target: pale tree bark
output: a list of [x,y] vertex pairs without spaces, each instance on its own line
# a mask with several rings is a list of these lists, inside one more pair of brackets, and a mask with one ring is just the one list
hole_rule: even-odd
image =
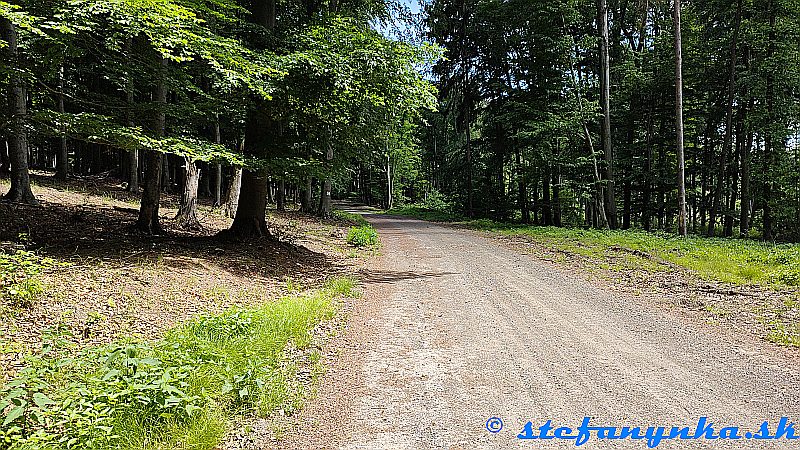
[[230,218],[235,218],[237,213],[242,181],[243,169],[239,167],[234,167],[234,174],[229,188],[227,192],[224,204],[225,212],[226,216]]
[[[145,163],[144,186],[138,220],[136,226],[140,231],[150,234],[160,234],[164,232],[160,222],[159,211],[161,194],[162,164],[165,155],[158,151],[147,150],[145,156]],[[160,68],[159,78],[154,93],[154,100],[157,110],[154,118],[153,133],[156,138],[164,137],[166,119],[164,109],[167,102],[167,89],[164,78],[167,65],[167,61],[159,53],[157,57]]]
[[684,139],[683,106],[683,90],[682,57],[681,18],[681,0],[674,0],[675,53],[676,59],[676,136],[677,145],[676,148],[678,164],[678,205],[679,209],[678,224],[678,231],[681,236],[686,237],[688,233],[687,226],[687,212],[686,197],[685,174]]
[[608,9],[607,0],[598,0],[598,27],[600,32],[601,80],[601,105],[603,114],[602,125],[602,135],[605,166],[605,210],[608,226],[615,230],[618,226],[615,192],[614,161],[611,126],[610,95],[610,63],[609,42]]
[[215,173],[214,178],[214,206],[218,207],[222,205],[222,195],[223,173],[223,167],[221,163],[214,164]]
[[185,229],[196,230],[201,229],[200,221],[197,216],[197,203],[199,183],[201,172],[196,163],[185,156],[184,187],[178,212],[175,218],[178,226]]
[[[7,98],[11,121],[7,141],[11,173],[11,182],[10,189],[4,198],[12,202],[23,203],[34,205],[38,203],[31,189],[28,161],[28,138],[26,129],[27,111],[26,91],[19,70],[13,70],[9,78]],[[7,44],[6,51],[10,66],[14,69],[20,68],[20,59],[17,44],[17,33],[15,25],[7,19],[0,19],[0,31]]]

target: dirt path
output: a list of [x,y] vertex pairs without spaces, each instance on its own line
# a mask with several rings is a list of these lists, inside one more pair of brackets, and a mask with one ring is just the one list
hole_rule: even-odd
[[[552,418],[554,426],[578,426],[585,415],[593,417],[592,424],[611,426],[691,426],[703,415],[719,425],[757,427],[762,421],[787,416],[800,421],[800,363],[795,352],[774,348],[749,336],[719,331],[647,304],[645,300],[605,292],[576,275],[564,272],[531,256],[518,254],[474,233],[407,219],[376,216],[370,218],[382,236],[383,252],[366,275],[366,293],[353,312],[344,340],[344,349],[322,381],[319,396],[301,413],[297,430],[284,438],[278,448],[385,449],[570,448],[575,441],[520,441],[515,438],[528,420],[536,427]],[[797,442],[691,441],[678,443],[665,442],[658,448],[796,448]],[[646,448],[645,442],[592,440],[582,448]],[[502,417],[506,428],[495,435],[483,426],[491,416]]]

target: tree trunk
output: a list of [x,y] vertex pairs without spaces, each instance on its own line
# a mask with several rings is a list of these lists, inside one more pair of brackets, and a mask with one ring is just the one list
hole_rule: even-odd
[[614,159],[612,143],[610,99],[610,65],[609,42],[608,9],[606,0],[598,0],[598,25],[600,30],[601,80],[601,105],[603,112],[602,128],[603,146],[605,164],[605,198],[606,218],[611,229],[616,229],[618,225],[615,192],[614,169]]
[[313,178],[310,176],[306,177],[304,186],[303,193],[301,200],[301,212],[306,213],[310,213],[312,209],[313,193]]
[[[267,170],[263,168],[253,170],[246,170],[242,172],[239,203],[234,221],[231,227],[230,232],[239,239],[247,239],[268,236],[269,232],[266,223],[267,192],[269,187]],[[269,154],[271,144],[269,137],[274,127],[268,109],[268,105],[261,104],[250,110],[245,125],[245,136],[244,155],[266,158]],[[259,0],[251,3],[250,8],[252,24],[268,29],[274,29],[276,22],[275,0]]]
[[323,184],[321,196],[320,211],[320,215],[325,218],[331,217],[331,196],[332,182],[330,176],[330,164],[334,157],[334,153],[332,145],[329,142],[326,156],[326,160],[328,168],[328,175],[325,179]]
[[[740,157],[741,163],[741,196],[740,227],[739,234],[741,238],[745,238],[749,236],[750,226],[750,215],[752,210],[750,190],[750,161],[754,137],[754,133],[748,130],[747,135],[746,142],[741,148],[741,153]],[[750,104],[752,109],[753,100],[751,99]]]
[[680,0],[674,0],[675,51],[676,61],[676,139],[677,145],[676,145],[678,181],[678,231],[681,236],[686,237],[688,233],[685,176],[684,137],[683,110],[683,86],[682,63],[681,15],[681,4]]
[[556,163],[552,177],[552,203],[553,225],[560,228],[562,225],[561,204],[560,199],[560,189],[561,177],[559,165]]
[[[774,142],[772,128],[774,124],[774,71],[769,71],[767,78],[767,93],[766,91],[767,103],[768,129],[765,134],[765,143],[763,163],[765,180],[763,188],[763,239],[768,241],[774,239],[773,230],[773,221],[771,204],[772,198],[772,185],[773,181],[772,177],[773,161],[773,146]],[[768,0],[768,7],[770,31],[769,32],[768,59],[773,59],[775,53],[776,31],[776,14],[774,0]]]
[[[471,127],[469,110],[467,110],[465,126],[466,144],[467,172],[467,184],[468,196],[467,215],[470,219],[474,217],[473,174],[472,150],[471,141]],[[465,107],[469,109],[469,104]]]
[[172,193],[172,182],[173,178],[170,171],[171,167],[169,154],[164,154],[162,161],[162,170],[161,185],[163,193]]
[[[160,184],[162,176],[161,172],[165,155],[159,152],[148,150],[145,157],[145,165],[144,186],[138,220],[136,226],[140,231],[150,234],[159,234],[164,233],[160,223],[159,211],[161,192]],[[153,133],[156,138],[163,138],[165,131],[165,108],[167,101],[167,89],[164,80],[167,61],[159,53],[157,57],[160,67],[160,76],[155,89],[154,96],[156,111],[154,122]]]
[[221,163],[214,164],[215,171],[214,180],[214,207],[220,207],[222,204],[222,196],[223,174],[223,167]]
[[[133,149],[128,152],[128,183],[127,190],[132,193],[138,193],[139,189],[139,149]],[[127,126],[134,127],[133,113],[134,97],[134,89],[131,81],[132,77],[129,76],[130,79],[126,85],[126,105],[128,109],[126,114],[127,118]],[[130,62],[132,58],[132,39],[127,39],[125,45],[126,59]]]
[[183,189],[179,209],[175,219],[178,226],[185,229],[196,230],[201,228],[199,220],[197,216],[197,201],[198,197],[199,181],[201,177],[201,172],[196,163],[185,156],[184,178]]
[[[221,163],[217,163],[213,166],[215,170],[214,175],[214,206],[218,207],[222,205],[222,194],[223,172],[223,168]],[[221,136],[220,123],[218,117],[214,124],[214,143],[220,145],[222,141]]]
[[239,167],[234,167],[234,174],[227,192],[224,204],[225,210],[225,215],[230,218],[235,218],[237,213],[239,200],[241,189],[243,173],[243,169]]
[[[67,140],[65,130],[61,130],[62,134],[59,139],[59,144],[57,158],[56,175],[56,179],[65,180],[69,177],[69,160]],[[63,91],[64,89],[64,68],[63,66],[59,68],[59,91],[57,97],[58,109],[59,113],[64,114],[65,112],[65,104]]]
[[527,186],[525,182],[520,149],[516,147],[515,152],[516,164],[517,168],[518,190],[518,200],[521,211],[522,218],[522,222],[526,224],[530,223],[531,217],[528,202]]
[[285,180],[282,178],[277,181],[276,200],[276,204],[277,210],[282,212],[287,210],[285,205],[286,199],[286,187]]
[[[31,189],[28,162],[28,138],[26,129],[27,113],[27,105],[26,90],[18,70],[11,73],[8,83],[8,106],[11,116],[7,140],[8,144],[11,175],[10,191],[3,197],[12,202],[24,203],[34,205],[38,203]],[[17,46],[17,34],[15,25],[7,19],[0,18],[0,30],[4,39],[7,43],[6,54],[11,66],[15,68],[22,68]]]
[[[199,181],[199,193],[198,195],[203,197],[208,198],[212,197],[211,186],[211,181],[212,173],[210,169],[211,165],[207,163],[202,163],[200,170],[202,174]],[[199,165],[201,163],[195,163]]]
[[551,177],[550,168],[545,168],[542,185],[543,189],[542,208],[542,217],[543,225],[548,226],[553,225],[553,219],[551,199]]

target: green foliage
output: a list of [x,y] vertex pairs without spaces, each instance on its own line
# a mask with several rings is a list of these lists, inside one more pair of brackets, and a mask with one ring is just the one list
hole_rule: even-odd
[[350,227],[346,239],[349,244],[359,248],[376,246],[379,242],[378,235],[374,228],[370,225],[362,225],[364,226]]
[[44,291],[44,287],[38,276],[44,271],[51,270],[64,265],[49,258],[41,257],[32,252],[21,250],[10,252],[0,252],[0,301],[14,305],[26,306],[31,304]]
[[172,448],[211,449],[216,447],[226,431],[228,416],[233,413],[267,416],[279,407],[289,414],[297,408],[302,397],[302,385],[297,379],[297,353],[309,349],[315,325],[332,317],[337,309],[335,298],[352,294],[354,283],[348,279],[337,279],[328,283],[323,289],[285,297],[256,309],[236,309],[219,316],[197,318],[172,331],[161,341],[151,343],[127,341],[85,350],[71,356],[58,334],[49,338],[43,353],[29,358],[27,367],[0,390],[0,408],[4,413],[0,434],[5,449],[51,449]]

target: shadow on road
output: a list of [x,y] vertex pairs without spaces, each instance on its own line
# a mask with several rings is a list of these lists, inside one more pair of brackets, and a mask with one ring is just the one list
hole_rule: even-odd
[[446,272],[424,272],[402,271],[372,270],[363,270],[360,272],[365,283],[384,283],[389,284],[400,281],[415,279],[434,278],[438,278],[451,275],[456,275],[456,273]]

